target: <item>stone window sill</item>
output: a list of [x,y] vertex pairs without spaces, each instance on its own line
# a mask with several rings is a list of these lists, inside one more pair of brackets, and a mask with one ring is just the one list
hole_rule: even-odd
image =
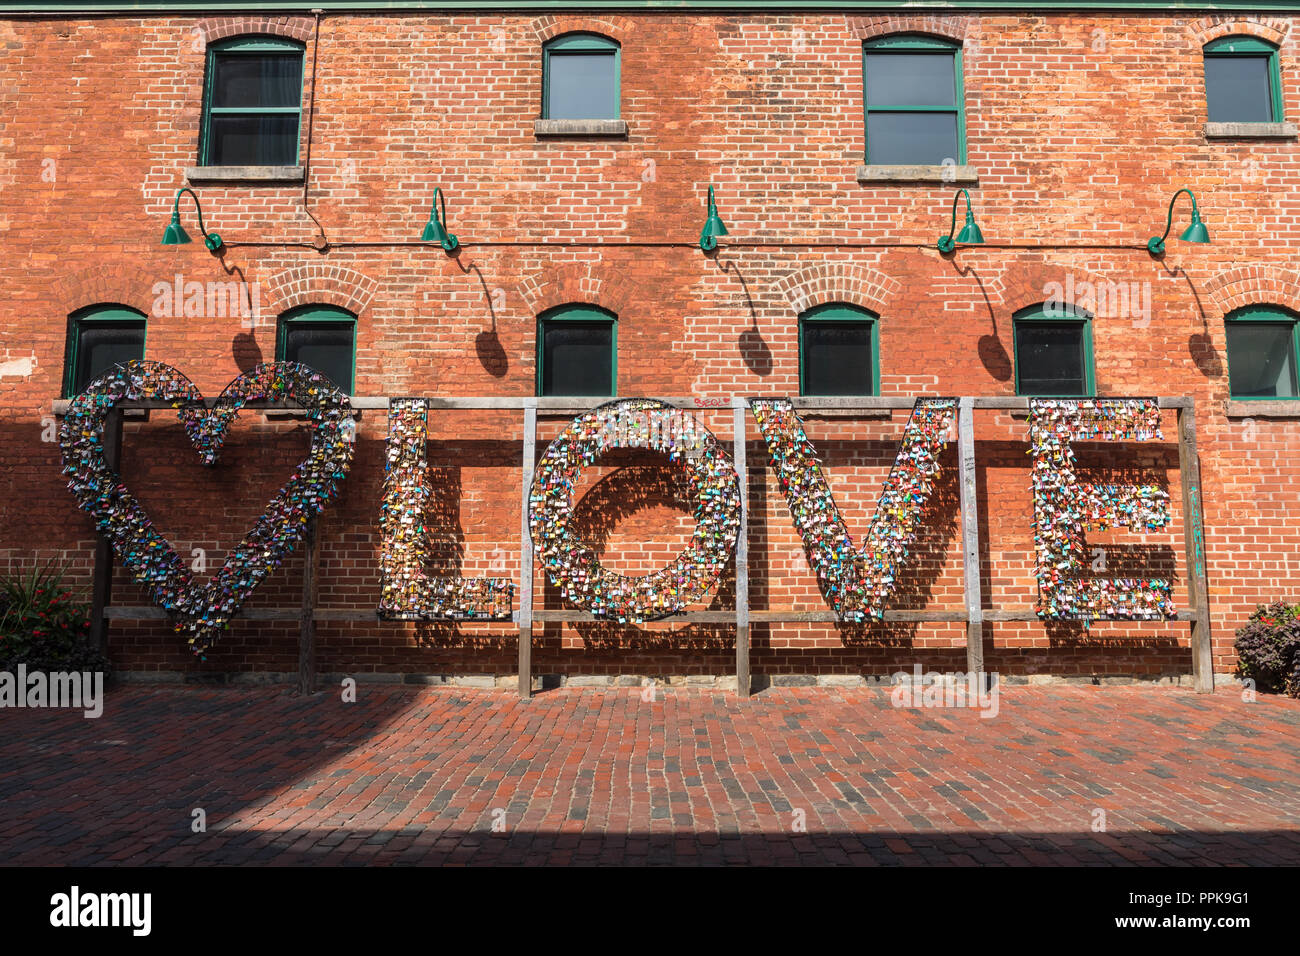
[[978,183],[978,173],[975,168],[967,165],[864,165],[857,167],[856,178],[859,183],[930,183],[956,185],[974,185]]
[[621,119],[539,119],[535,121],[534,132],[536,137],[549,137],[560,136],[571,137],[580,136],[625,137],[628,132],[628,123]]
[[1207,139],[1223,138],[1278,139],[1296,139],[1298,132],[1297,124],[1288,122],[1242,123],[1224,123],[1206,122],[1203,132]]
[[304,179],[304,166],[202,166],[186,168],[185,173],[187,180],[193,183],[206,182],[228,182],[282,184],[302,183]]
[[1249,400],[1229,399],[1226,403],[1226,415],[1230,418],[1273,417],[1280,418],[1300,418],[1300,399],[1267,399]]

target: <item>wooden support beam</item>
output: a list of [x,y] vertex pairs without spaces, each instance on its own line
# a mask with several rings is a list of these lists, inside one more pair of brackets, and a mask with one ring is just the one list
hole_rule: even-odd
[[1182,495],[1185,552],[1190,610],[1194,616],[1191,628],[1193,682],[1196,692],[1212,693],[1214,689],[1213,661],[1205,559],[1204,534],[1196,437],[1194,405],[1178,408],[1177,418],[1180,480]]
[[[581,414],[605,400],[594,401],[583,397],[433,396],[425,399],[430,409],[455,410],[518,410],[532,406],[547,415]],[[802,412],[852,410],[867,411],[910,410],[919,396],[791,396],[790,400],[795,410]],[[656,399],[684,409],[706,409],[732,407],[748,400],[741,396],[721,396],[717,397],[679,396]],[[973,407],[979,409],[1027,410],[1029,398],[1021,396],[974,396]],[[352,396],[349,402],[354,410],[380,410],[389,408],[389,398],[381,396]],[[246,404],[245,408],[291,412],[301,408],[297,403],[262,400]],[[119,402],[118,408],[130,410],[171,408],[171,402],[155,399]],[[1160,407],[1166,409],[1192,408],[1192,399],[1184,396],[1157,397]],[[72,402],[60,399],[52,402],[52,411],[56,416],[65,415]],[[204,398],[205,405],[211,407],[216,398]]]
[[[983,620],[991,622],[1034,622],[1043,620],[1033,609],[984,609]],[[1190,621],[1195,619],[1195,613],[1188,611],[1178,611],[1172,618],[1136,619],[1137,623],[1171,621]],[[1097,624],[1133,622],[1134,619],[1114,617],[1116,618],[1095,618],[1091,620]],[[1083,621],[1083,618],[1062,617],[1057,619],[1065,623]]]
[[973,398],[961,397],[958,408],[958,442],[960,501],[962,524],[964,589],[967,623],[967,672],[973,674],[984,672],[982,587],[978,529],[979,522],[974,445]]
[[736,668],[737,694],[742,698],[749,698],[751,689],[749,599],[748,566],[748,487],[746,419],[747,409],[743,403],[737,403],[733,409],[733,445],[734,465],[739,477],[740,501],[740,523],[735,554],[735,580]]
[[532,697],[531,653],[532,649],[534,557],[529,523],[531,490],[536,459],[536,436],[537,408],[530,404],[524,408],[523,423],[521,477],[520,573],[518,627],[518,694],[525,699]]
[[[114,553],[109,539],[101,534],[96,539],[92,585],[91,622],[91,642],[107,659],[108,655],[108,610],[111,600],[111,589],[114,566]],[[119,472],[122,437],[123,413],[118,407],[108,410],[105,422],[104,437],[104,463],[114,472]]]
[[[973,409],[1028,410],[1028,399],[1021,396],[961,397],[958,408],[959,479],[961,495],[965,609],[889,610],[883,615],[886,622],[965,622],[968,671],[983,671],[983,622],[988,621],[1038,621],[1033,609],[983,609],[975,474]],[[532,636],[535,622],[597,620],[588,612],[576,609],[534,610],[533,582],[535,563],[529,528],[529,502],[535,465],[538,415],[578,414],[592,408],[592,399],[559,397],[449,397],[428,399],[428,408],[523,410],[519,610],[512,616],[518,627],[519,693],[524,698],[532,696]],[[751,610],[749,606],[748,548],[748,473],[746,457],[746,398],[662,398],[683,409],[733,408],[734,457],[741,488],[741,521],[736,550],[736,606],[734,610],[681,612],[664,620],[696,624],[730,624],[735,625],[737,693],[746,698],[751,689],[750,628],[754,622],[837,622],[832,611]],[[1178,412],[1178,437],[1190,606],[1174,618],[1192,623],[1193,674],[1197,691],[1213,691],[1213,666],[1200,487],[1193,400],[1187,397],[1160,397],[1159,406]],[[307,555],[300,608],[263,608],[244,611],[240,617],[252,621],[299,622],[299,690],[310,694],[315,684],[315,621],[367,622],[377,619],[374,611],[315,607],[320,542],[314,520],[303,539]],[[92,640],[107,654],[108,621],[165,619],[168,615],[158,607],[110,606],[114,556],[106,538],[96,541],[91,617]],[[803,412],[886,412],[914,407],[914,396],[796,398],[792,403]],[[124,410],[168,406],[165,402],[122,403],[107,413],[104,438],[105,461],[115,472],[119,468]],[[387,408],[386,397],[359,397],[353,400],[354,408]],[[55,414],[66,414],[68,402],[54,402]],[[258,403],[272,409],[291,407],[281,403]],[[463,623],[494,623],[466,618]]]
[[298,693],[305,695],[314,694],[316,679],[315,650],[315,619],[314,610],[316,591],[316,579],[320,545],[317,517],[308,521],[302,544],[304,559],[301,606],[299,617],[299,628]]

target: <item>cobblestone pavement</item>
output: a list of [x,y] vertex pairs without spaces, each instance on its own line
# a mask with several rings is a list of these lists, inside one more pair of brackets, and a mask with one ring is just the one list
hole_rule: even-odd
[[[722,691],[660,690],[652,702],[638,689],[561,689],[524,702],[503,691],[402,688],[361,684],[358,703],[343,703],[336,692],[303,698],[273,687],[125,686],[109,692],[103,717],[85,720],[79,711],[0,710],[0,862],[47,864],[777,863],[858,864],[1298,864],[1300,855],[1300,701],[1264,696],[1249,704],[1231,687],[1210,695],[1153,687],[1006,687],[996,717],[983,720],[974,709],[896,709],[884,689],[776,688],[744,701]],[[206,813],[206,833],[191,832],[196,808]]]

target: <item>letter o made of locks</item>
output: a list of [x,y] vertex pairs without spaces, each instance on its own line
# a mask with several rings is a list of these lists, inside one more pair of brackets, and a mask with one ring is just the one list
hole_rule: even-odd
[[[623,399],[601,405],[574,419],[545,450],[530,491],[530,532],[548,576],[566,599],[598,617],[626,623],[666,617],[702,599],[721,573],[735,548],[741,517],[739,480],[733,463],[713,434],[690,414],[665,403],[650,399]],[[573,492],[583,470],[607,451],[618,448],[642,448],[666,454],[671,463],[686,470],[696,523],[690,544],[666,567],[639,577],[627,577],[604,568],[594,552],[571,531]]]

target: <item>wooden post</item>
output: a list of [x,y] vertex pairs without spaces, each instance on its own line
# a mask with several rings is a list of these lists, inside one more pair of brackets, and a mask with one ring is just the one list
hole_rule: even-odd
[[[111,589],[114,566],[114,554],[109,538],[100,534],[96,540],[92,589],[91,626],[91,642],[104,656],[108,657],[108,621],[105,612],[111,601]],[[106,417],[104,436],[104,461],[108,468],[115,472],[119,472],[123,416],[121,408],[114,407],[109,410]]]
[[737,695],[742,698],[749,698],[751,689],[747,527],[749,515],[747,494],[746,421],[747,408],[743,399],[739,399],[733,409],[733,444],[734,464],[739,477],[740,499],[740,523],[735,554],[736,661]]
[[974,450],[973,401],[972,397],[959,398],[958,427],[960,502],[962,521],[964,588],[967,622],[967,672],[978,675],[984,671],[982,588],[978,527],[979,521]]
[[306,695],[314,693],[316,680],[314,611],[317,567],[319,553],[318,518],[312,518],[308,523],[302,543],[304,555],[303,586],[299,620],[299,670],[298,693]]
[[1193,684],[1198,693],[1213,693],[1214,685],[1210,622],[1199,473],[1199,460],[1197,455],[1194,402],[1190,399],[1187,405],[1177,407],[1177,423],[1179,439],[1179,462],[1184,524],[1184,536],[1189,597],[1194,617],[1191,626],[1191,640],[1193,659]]
[[531,488],[535,463],[537,410],[534,403],[525,406],[523,420],[521,477],[521,518],[519,610],[518,621],[518,694],[526,700],[532,696],[531,654],[532,647],[534,558],[529,525]]

